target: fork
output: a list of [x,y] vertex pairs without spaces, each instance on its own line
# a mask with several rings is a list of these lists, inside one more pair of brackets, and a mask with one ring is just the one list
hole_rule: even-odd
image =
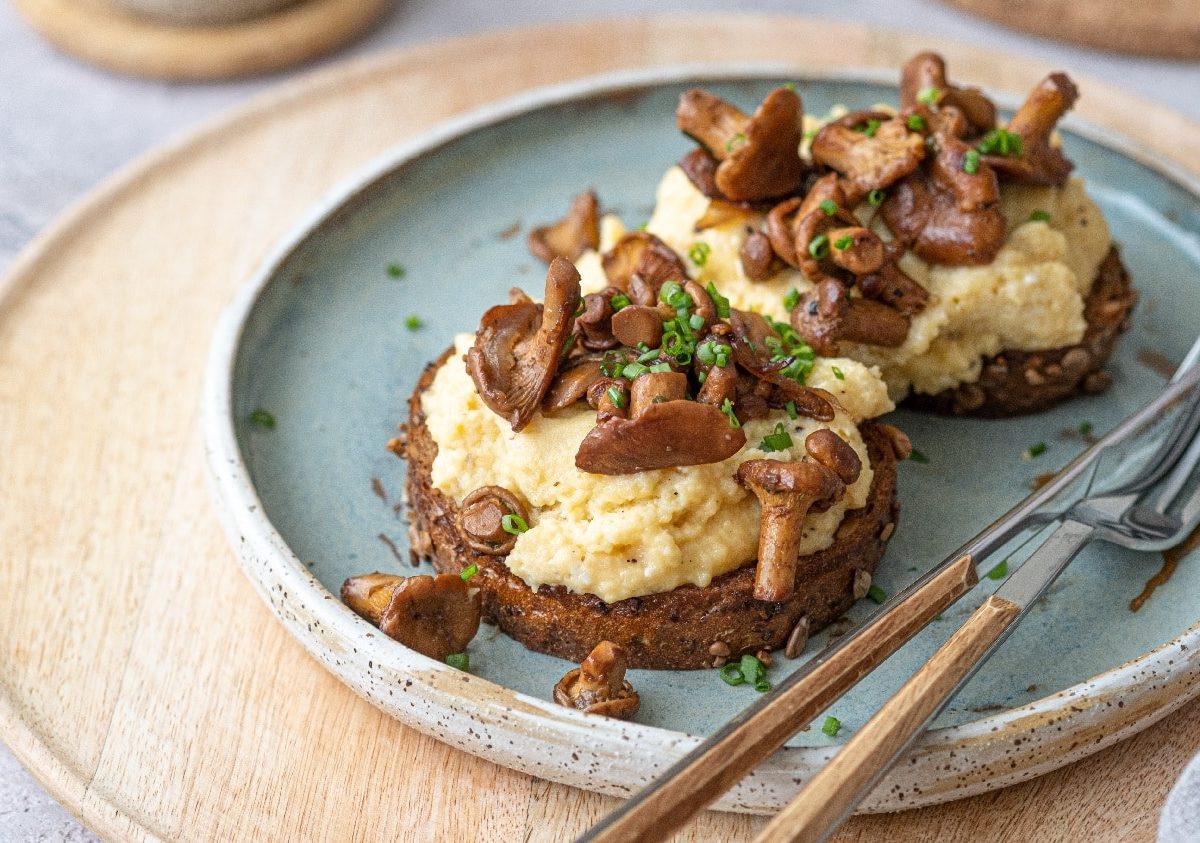
[[1184,405],[1158,457],[1147,462],[1133,478],[1109,490],[1086,495],[1055,519],[1062,521],[1049,537],[874,716],[765,828],[755,843],[824,840],[867,793],[1005,639],[1021,619],[1085,546],[1098,539],[1138,550],[1160,550],[1180,544],[1200,525],[1200,484],[1176,507],[1200,459],[1200,388]]

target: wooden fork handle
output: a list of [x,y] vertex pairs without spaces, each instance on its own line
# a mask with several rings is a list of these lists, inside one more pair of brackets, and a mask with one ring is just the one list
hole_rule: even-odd
[[755,839],[755,843],[814,842],[823,840],[867,793],[881,775],[957,689],[1022,612],[1017,603],[992,595],[966,622],[908,681],[766,827]]
[[636,796],[579,839],[593,843],[650,843],[664,839],[723,793],[916,634],[939,613],[979,581],[971,555],[959,557],[889,611],[873,619],[856,635],[839,643],[827,657],[817,656],[815,668],[793,685],[784,684],[766,706],[749,717],[739,717]]

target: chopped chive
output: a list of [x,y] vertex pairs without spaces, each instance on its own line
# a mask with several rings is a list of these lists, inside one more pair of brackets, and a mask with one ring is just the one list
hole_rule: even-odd
[[754,684],[755,690],[760,693],[764,693],[771,690],[771,684],[767,679],[762,679]]
[[699,313],[690,315],[688,322],[689,326],[694,330],[700,330],[704,324],[704,319]]
[[759,659],[752,655],[747,654],[742,656],[739,665],[739,670],[746,682],[751,683],[756,683],[765,678],[766,672],[765,667]]
[[464,582],[469,581],[472,577],[478,573],[478,566],[475,564],[471,564],[460,572],[460,577]]
[[606,393],[611,402],[619,409],[625,407],[625,398],[620,389],[615,386],[609,386]]
[[738,132],[730,138],[726,145],[726,151],[732,152],[736,144],[739,146],[746,142],[746,136],[743,132]]
[[1048,446],[1044,441],[1035,443],[1027,448],[1021,458],[1028,461],[1040,456],[1046,452]]
[[625,293],[617,293],[611,297],[610,304],[614,311],[618,311],[632,304],[630,299]]
[[794,444],[792,438],[786,430],[783,422],[776,423],[773,433],[764,437],[759,446],[759,449],[765,452],[774,452],[783,451],[792,448]]
[[991,569],[987,574],[988,577],[993,580],[1002,580],[1008,573],[1008,560],[1003,560]]
[[981,157],[978,150],[972,149],[965,153],[962,164],[962,170],[967,173],[972,175],[977,173],[979,169]]
[[745,679],[738,665],[730,662],[722,667],[720,673],[721,679],[731,686],[736,686],[744,683]]
[[823,199],[819,205],[820,209],[828,216],[832,216],[837,213],[838,207],[836,203],[829,199]]
[[690,260],[698,267],[703,267],[706,263],[711,250],[710,246],[706,242],[698,241],[691,246],[688,253]]
[[930,459],[920,451],[914,448],[911,452],[908,460],[920,464],[928,464]]
[[845,375],[843,371],[837,366],[831,367],[834,377],[839,380],[845,380]]
[[652,373],[665,373],[673,371],[670,364],[666,362],[659,362],[650,365],[648,370]]
[[506,532],[513,535],[519,535],[527,532],[529,528],[527,522],[520,516],[512,513],[504,515],[501,521],[502,529]]
[[915,132],[923,132],[927,126],[924,117],[919,114],[912,114],[907,118],[906,123],[908,129]]
[[462,671],[469,671],[469,655],[463,651],[463,653],[451,654],[446,657],[446,663],[450,666]]
[[785,309],[789,311],[793,310],[799,302],[801,295],[797,288],[792,288],[784,297],[783,302]]
[[854,242],[854,238],[850,235],[845,235],[834,242],[834,247],[840,251],[844,251],[850,247]]
[[393,262],[387,266],[387,274],[394,279],[401,279],[406,273],[406,269],[402,264]]
[[1019,157],[1022,153],[1022,139],[1020,135],[998,127],[986,133],[977,146],[978,150],[985,154],[997,154],[1003,156]]
[[792,91],[796,91],[796,83],[792,82],[786,82],[783,87],[787,90]]
[[422,319],[417,315],[414,314],[407,317],[404,323],[406,328],[410,331],[415,331],[420,329],[424,323]]
[[798,412],[794,401],[788,401],[785,406],[785,409],[790,419],[795,420],[798,418]]
[[726,398],[723,402],[720,409],[725,414],[729,421],[731,428],[737,429],[741,427],[741,424],[736,416],[733,405],[730,399]]
[[267,430],[273,430],[276,426],[276,420],[273,414],[261,408],[255,410],[250,414],[249,419],[250,423],[255,426]]
[[720,294],[713,283],[709,282],[705,288],[712,299],[719,318],[728,318],[730,314],[730,304],[728,298]]
[[940,97],[941,92],[936,86],[930,86],[923,89],[918,93],[917,98],[919,102],[928,106],[936,105]]
[[822,260],[828,256],[829,252],[829,241],[827,235],[821,234],[813,238],[810,242],[807,250],[811,257],[817,260]]
[[880,206],[884,200],[886,195],[883,190],[878,188],[870,191],[867,198],[868,203],[872,206]]
[[1093,431],[1093,427],[1092,423],[1088,421],[1083,421],[1078,428],[1078,432],[1085,437],[1091,435]]
[[637,230],[643,232],[647,230],[648,226],[648,222],[643,222],[637,226]]
[[624,365],[622,372],[622,376],[631,381],[635,380],[642,375],[647,373],[649,370],[648,366],[637,362]]
[[830,737],[836,737],[842,728],[841,722],[835,717],[831,716],[827,716],[824,721],[821,730],[824,734]]
[[1038,221],[1047,222],[1051,219],[1051,215],[1047,212],[1043,210],[1035,210],[1030,214],[1029,221]]
[[867,597],[875,603],[878,604],[882,604],[887,598],[887,594],[882,588],[875,584],[873,584],[868,588]]
[[874,137],[880,125],[880,121],[878,119],[870,118],[862,125],[855,129],[869,138]]

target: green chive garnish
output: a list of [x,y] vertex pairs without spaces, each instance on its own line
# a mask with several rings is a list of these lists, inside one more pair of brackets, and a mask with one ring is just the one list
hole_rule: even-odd
[[272,413],[261,408],[255,410],[250,414],[249,419],[250,423],[255,426],[267,430],[273,430],[276,425],[276,420]]
[[928,106],[936,105],[940,97],[940,90],[936,87],[930,86],[921,90],[917,96],[918,101]]
[[785,309],[789,311],[793,310],[799,302],[801,295],[797,288],[792,288],[784,297],[783,302]]
[[798,418],[798,412],[794,401],[788,401],[785,406],[785,409],[790,419],[795,420]]
[[842,728],[841,722],[835,717],[831,716],[827,716],[824,721],[821,730],[824,734],[830,737],[836,737]]
[[741,427],[741,424],[735,414],[733,405],[730,399],[726,398],[723,402],[720,409],[725,414],[729,421],[731,428],[737,429]]
[[993,154],[1005,156],[1019,157],[1022,153],[1022,140],[1021,136],[998,127],[986,133],[976,148],[984,154]]
[[850,247],[854,242],[854,238],[850,235],[845,235],[841,237],[834,243],[834,247],[840,251],[844,251]]
[[618,311],[632,304],[630,299],[625,293],[617,293],[611,297],[610,304],[614,311]]
[[414,314],[409,316],[405,320],[405,326],[408,330],[413,331],[419,330],[424,324],[422,319],[418,316]]
[[914,448],[911,452],[908,458],[910,461],[921,464],[925,464],[929,463],[928,457],[918,450]]
[[1029,221],[1038,221],[1047,222],[1051,219],[1051,215],[1047,212],[1042,210],[1035,210],[1030,214]]
[[620,389],[618,389],[615,385],[608,387],[606,393],[611,402],[619,409],[625,407],[625,398]]
[[387,273],[391,278],[396,279],[402,278],[405,275],[406,271],[405,267],[401,264],[393,262],[387,266]]
[[881,189],[876,188],[870,191],[867,198],[868,203],[872,206],[878,206],[882,204],[886,196],[885,192]]
[[988,577],[993,580],[1002,580],[1008,573],[1008,560],[1003,560],[991,569],[987,574]]
[[867,595],[868,598],[877,604],[881,604],[886,601],[887,596],[886,592],[876,584],[872,584],[868,590]]
[[771,684],[767,679],[762,679],[755,683],[754,687],[757,692],[764,693],[771,689]]
[[450,666],[465,672],[469,670],[469,654],[465,653],[451,654],[446,657],[446,663]]
[[858,131],[870,138],[874,137],[880,125],[880,120],[872,118],[866,121],[866,123],[861,126],[857,127],[856,131]]
[[834,377],[839,380],[845,380],[845,375],[843,371],[837,366],[831,367]]
[[460,577],[464,582],[469,581],[472,577],[478,573],[478,566],[475,564],[471,564],[460,572]]
[[745,680],[738,665],[732,663],[722,666],[720,673],[721,679],[731,686],[736,686],[744,683]]
[[[622,376],[631,381],[635,380],[640,376],[647,373],[649,370],[648,366],[640,363],[634,362],[625,365],[622,371]],[[610,387],[612,390],[614,387]]]
[[776,452],[790,449],[794,444],[792,438],[786,430],[783,422],[776,423],[773,433],[764,437],[759,446],[759,449],[765,452]]
[[502,529],[506,532],[513,535],[519,535],[527,532],[529,528],[527,523],[521,516],[514,514],[506,514],[501,520]]
[[1023,454],[1023,459],[1027,460],[1031,460],[1045,453],[1047,449],[1047,444],[1043,441],[1030,445]]
[[828,216],[832,216],[837,213],[838,207],[836,203],[829,199],[823,199],[819,205],[820,209]]
[[709,282],[705,288],[712,299],[719,318],[728,318],[730,314],[730,304],[728,299],[719,293],[713,282]]
[[730,138],[726,145],[726,151],[732,152],[735,146],[743,144],[746,142],[746,136],[744,133],[738,132]]
[[1088,421],[1084,421],[1079,425],[1078,430],[1082,436],[1087,436],[1091,435],[1093,431],[1093,427],[1092,423]]
[[821,234],[813,238],[808,245],[808,252],[813,259],[817,260],[822,260],[829,256],[829,241],[827,235]]
[[980,165],[981,156],[978,150],[972,149],[966,152],[963,159],[962,166],[962,170],[967,173],[972,175],[977,173]]
[[919,114],[912,114],[907,119],[906,124],[908,129],[915,132],[923,132],[926,127],[925,119]]
[[706,263],[711,250],[709,245],[706,242],[698,241],[691,246],[688,253],[690,260],[698,267],[703,267]]

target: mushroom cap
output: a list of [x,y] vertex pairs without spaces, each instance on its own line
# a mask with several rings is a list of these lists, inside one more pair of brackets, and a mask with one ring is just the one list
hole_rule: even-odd
[[775,256],[771,241],[767,234],[760,231],[752,231],[744,241],[739,250],[739,258],[746,277],[753,281],[764,281],[772,275]]
[[373,624],[378,625],[381,617],[391,599],[393,590],[403,581],[403,577],[376,572],[347,578],[341,587],[341,600],[356,613]]
[[493,307],[484,314],[472,348],[467,352],[467,369],[481,398],[488,407],[509,421],[514,432],[522,430],[532,419],[551,384],[580,302],[580,275],[572,263],[557,256],[548,269],[544,305],[524,302]]
[[676,112],[676,121],[679,129],[698,143],[715,159],[722,162],[730,153],[732,140],[740,133],[744,133],[749,117],[732,104],[704,89],[693,88],[684,92],[680,97]]
[[457,518],[457,526],[471,548],[483,554],[501,556],[508,554],[516,543],[517,536],[503,529],[503,518],[507,515],[517,515],[528,524],[528,512],[522,501],[510,491],[501,486],[489,485],[475,489],[464,498],[460,505]]
[[463,652],[478,631],[481,617],[481,596],[478,589],[470,588],[458,574],[440,574],[436,576],[422,575],[407,577],[393,590],[391,599],[380,620],[380,630],[395,640],[435,660],[444,662],[447,656]]
[[685,266],[679,256],[664,242],[653,234],[641,231],[635,231],[624,234],[612,248],[602,256],[602,264],[606,277],[613,286],[626,293],[634,293],[634,280],[639,277],[649,288],[648,300],[636,300],[637,304],[653,306],[661,286],[668,281],[683,282],[689,277]]
[[554,701],[562,706],[581,710],[586,713],[606,716],[624,720],[632,718],[640,707],[640,697],[628,681],[623,681],[621,691],[617,696],[608,699],[583,702],[586,698],[579,695],[575,690],[578,685],[582,672],[580,668],[575,668],[567,673],[554,687]]
[[821,428],[809,434],[805,440],[805,449],[808,455],[821,464],[835,473],[844,484],[850,485],[856,482],[860,476],[862,465],[861,460],[852,447],[835,432],[827,428]]
[[633,715],[639,707],[640,698],[625,677],[629,662],[624,649],[610,641],[602,640],[593,649],[580,667],[568,672],[554,688],[554,700],[561,705],[582,710],[588,713],[599,714],[625,719]]
[[730,313],[729,323],[732,330],[731,341],[734,359],[741,368],[759,381],[770,385],[774,394],[775,406],[782,406],[789,401],[794,402],[797,412],[807,417],[822,421],[830,421],[835,417],[834,406],[814,390],[798,383],[779,372],[787,366],[790,358],[772,362],[766,341],[767,337],[779,338],[777,333],[760,314],[732,309]]
[[912,57],[902,69],[900,92],[901,109],[913,109],[922,104],[919,98],[922,91],[936,88],[937,94],[934,104],[940,110],[956,108],[977,134],[992,129],[996,122],[996,110],[994,105],[978,88],[956,86],[948,82],[944,59],[936,53],[922,52]]
[[528,247],[533,255],[549,264],[557,256],[574,262],[586,249],[598,249],[600,240],[599,221],[599,203],[596,195],[592,190],[575,196],[566,217],[550,225],[533,228],[527,238]]
[[721,462],[738,452],[746,442],[744,430],[733,428],[720,409],[709,404],[686,400],[672,400],[648,406],[638,418],[609,418],[592,429],[581,443],[574,462],[581,471],[607,475],[630,474],[653,469]]
[[[821,128],[811,143],[811,153],[814,161],[837,171],[863,195],[872,190],[888,187],[915,170],[925,156],[924,135],[909,130],[904,120],[882,112],[854,112]],[[879,124],[872,136],[853,127],[874,119]]]
[[728,199],[745,201],[767,199],[787,195],[801,188],[807,169],[799,151],[802,138],[803,109],[800,97],[788,88],[779,88],[770,92],[743,128],[744,143],[732,143],[732,149],[717,168],[715,178],[717,187]]
[[1050,142],[1054,128],[1065,113],[1072,108],[1078,97],[1078,89],[1066,74],[1054,73],[1046,77],[1033,90],[1009,123],[1008,130],[1022,138],[1022,153],[1018,156],[985,155],[984,160],[1008,181],[1047,186],[1060,186],[1065,183],[1074,165]]
[[570,359],[564,368],[558,372],[542,403],[542,413],[548,415],[558,412],[586,397],[589,387],[603,377],[601,356],[596,355],[586,355]]
[[818,462],[809,460],[787,461],[768,459],[754,459],[743,462],[738,468],[736,475],[738,481],[756,493],[764,503],[792,506],[795,501],[803,499],[805,510],[814,503],[834,500],[844,492],[844,484],[834,472]]
[[621,344],[612,332],[612,322],[614,310],[611,304],[611,295],[619,291],[610,287],[611,292],[591,293],[583,296],[583,312],[575,319],[575,330],[581,345],[589,351],[602,351],[614,348]]

